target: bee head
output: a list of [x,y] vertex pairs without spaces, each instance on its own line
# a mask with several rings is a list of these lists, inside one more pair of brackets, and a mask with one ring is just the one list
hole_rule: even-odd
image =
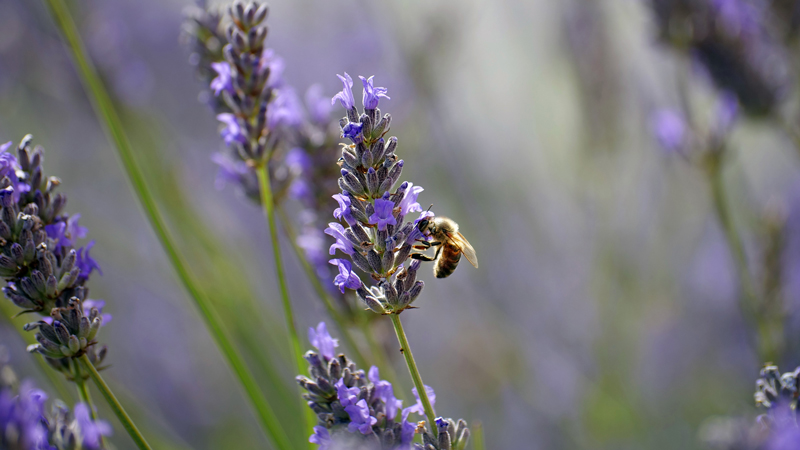
[[[417,227],[420,232],[425,233],[427,229],[434,233],[435,224],[434,226],[434,217],[435,216],[431,215],[427,216],[418,222]],[[433,205],[430,206],[426,212],[429,212]]]

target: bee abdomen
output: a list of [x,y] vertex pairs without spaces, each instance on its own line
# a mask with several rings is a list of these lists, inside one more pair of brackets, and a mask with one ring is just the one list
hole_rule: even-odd
[[455,247],[447,245],[444,245],[440,255],[434,266],[434,275],[438,278],[445,278],[452,274],[458,265],[461,258],[461,253],[459,249]]

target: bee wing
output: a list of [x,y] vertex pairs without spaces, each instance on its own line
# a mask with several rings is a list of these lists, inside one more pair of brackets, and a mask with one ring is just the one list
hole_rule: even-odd
[[476,268],[478,268],[478,261],[476,253],[472,246],[461,233],[457,232],[450,235],[451,241],[455,243],[461,249],[462,253],[471,264]]

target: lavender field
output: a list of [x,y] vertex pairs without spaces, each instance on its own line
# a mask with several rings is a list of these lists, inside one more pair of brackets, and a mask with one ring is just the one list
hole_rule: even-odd
[[784,450],[800,448],[796,411],[800,387],[800,0],[349,1],[275,0],[269,2],[0,0],[0,356],[0,450],[223,449],[328,450],[663,449]]

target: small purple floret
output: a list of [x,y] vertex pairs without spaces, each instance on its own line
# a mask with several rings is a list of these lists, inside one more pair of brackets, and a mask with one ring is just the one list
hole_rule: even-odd
[[81,270],[80,278],[87,279],[93,270],[97,270],[100,275],[102,275],[102,271],[98,263],[90,255],[90,251],[96,241],[91,241],[84,247],[78,249],[76,261],[75,265]]
[[[413,412],[421,415],[425,414],[424,408],[420,399],[418,392],[416,388],[412,388],[412,392],[416,399],[417,400],[416,404],[402,410],[404,415],[408,413]],[[435,404],[435,394],[433,389],[425,384],[425,389],[432,408]]]
[[234,89],[232,83],[231,66],[226,62],[216,62],[211,64],[211,67],[217,72],[218,76],[211,81],[210,86],[214,91],[215,96],[219,96],[222,91],[226,91],[232,94],[234,93]]
[[374,76],[372,76],[367,79],[362,76],[359,76],[362,82],[363,88],[363,105],[365,109],[376,109],[379,102],[379,98],[384,97],[382,98],[391,99],[386,95],[388,91],[385,87],[374,87],[373,82]]
[[335,101],[338,99],[343,107],[347,110],[353,109],[355,104],[354,97],[352,91],[353,81],[351,77],[345,72],[344,76],[336,74],[337,76],[343,83],[343,89],[338,93],[331,99],[331,105],[335,104]]
[[666,150],[671,151],[677,151],[683,146],[687,132],[687,126],[683,116],[676,111],[671,109],[662,109],[653,115],[652,126],[652,130],[655,137],[660,146]]
[[355,225],[356,221],[352,214],[351,201],[348,193],[346,191],[340,194],[336,194],[332,196],[339,204],[339,208],[335,209],[333,214],[335,218],[340,220],[344,219],[347,224],[351,226]]
[[329,431],[324,427],[320,426],[316,426],[312,429],[314,430],[314,434],[310,436],[309,441],[311,443],[317,444],[320,446],[317,450],[326,450],[330,449],[333,442],[330,435]]
[[335,355],[335,348],[338,347],[338,339],[332,338],[328,331],[324,322],[320,322],[315,329],[311,326],[309,329],[308,335],[311,345],[315,347],[326,360],[332,359]]
[[413,183],[407,182],[408,183],[403,200],[402,199],[399,205],[401,209],[400,215],[405,216],[411,212],[418,212],[423,210],[417,201],[418,195],[425,189],[420,186],[413,186]]
[[344,236],[345,229],[342,225],[336,222],[329,223],[329,227],[324,230],[325,234],[329,235],[336,239],[335,243],[331,245],[329,251],[330,255],[334,255],[337,248],[346,254],[351,255],[355,252],[353,244]]
[[370,411],[365,399],[361,399],[356,404],[348,406],[344,408],[350,417],[351,421],[348,425],[348,430],[353,433],[358,431],[365,435],[372,433],[372,426],[377,423],[377,418],[370,416]]
[[340,272],[334,279],[334,285],[340,288],[341,293],[345,293],[345,288],[353,289],[354,290],[360,288],[362,283],[360,279],[356,273],[352,271],[352,265],[349,260],[337,259],[333,259],[329,261],[329,263],[338,266]]
[[96,450],[101,448],[102,442],[101,440],[102,436],[108,436],[112,434],[111,426],[106,421],[93,421],[90,416],[90,411],[88,406],[83,403],[77,403],[74,408],[73,413],[79,429],[82,440],[83,448],[90,450]]
[[388,195],[384,195],[384,198],[376,199],[375,201],[374,208],[375,212],[369,217],[369,224],[377,224],[379,230],[383,231],[387,229],[387,225],[396,225],[397,223],[396,219],[393,214],[394,202],[388,199]]
[[235,115],[231,113],[223,113],[217,115],[217,119],[227,126],[220,132],[227,146],[235,142],[243,143],[246,142],[246,137],[243,133],[243,131]]

